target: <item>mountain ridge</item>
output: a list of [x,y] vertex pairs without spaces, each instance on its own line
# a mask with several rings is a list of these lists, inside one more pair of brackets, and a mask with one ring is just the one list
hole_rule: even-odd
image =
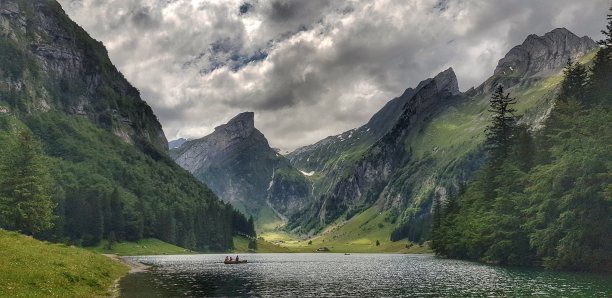
[[[422,81],[411,93],[409,99],[399,97],[389,102],[380,112],[402,100],[403,112],[399,117],[396,109],[393,113],[384,112],[396,121],[393,127],[387,127],[385,134],[357,143],[354,147],[339,145],[346,135],[359,135],[368,130],[367,124],[334,137],[329,137],[312,145],[302,147],[287,155],[294,166],[301,169],[322,171],[322,181],[334,180],[328,183],[314,183],[315,202],[312,208],[316,210],[316,219],[308,220],[314,213],[304,213],[290,221],[290,226],[307,233],[324,226],[346,212],[347,218],[377,204],[381,210],[406,210],[402,212],[394,212],[393,221],[398,220],[396,238],[408,236],[410,240],[417,241],[425,238],[432,198],[437,196],[443,199],[474,172],[485,159],[476,145],[484,138],[477,127],[484,127],[489,93],[495,85],[501,84],[515,92],[530,92],[532,86],[539,86],[560,70],[569,57],[575,59],[595,49],[597,45],[588,37],[579,38],[566,29],[560,28],[541,36],[529,35],[522,44],[511,49],[505,57],[500,60],[492,76],[478,87],[460,94],[450,69],[438,75],[439,84],[449,88],[426,88],[435,78]],[[447,121],[459,117],[466,119],[444,130],[452,131],[459,127],[465,130],[467,140],[456,140],[456,132],[448,135],[446,140],[434,140],[444,146],[433,146],[428,132]],[[532,118],[545,117],[549,98],[554,89],[547,85],[544,90],[549,90],[542,98],[525,100],[520,110],[532,109]],[[447,91],[446,96],[458,96],[456,101],[442,101],[450,104],[428,110],[427,98],[434,97],[441,91]],[[524,71],[504,72],[517,62],[513,59],[519,59],[525,66]],[[425,118],[421,126],[415,120],[419,116]],[[335,195],[325,195],[327,191],[335,189]],[[338,180],[333,179],[339,175],[346,178]],[[381,160],[387,159],[383,166],[377,158]],[[333,212],[325,212],[326,207]],[[410,102],[420,103],[411,106]],[[327,155],[322,148],[328,149]]]

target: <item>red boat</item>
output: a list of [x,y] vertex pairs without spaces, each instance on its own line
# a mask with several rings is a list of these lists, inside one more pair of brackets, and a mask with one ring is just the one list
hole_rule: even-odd
[[241,260],[237,261],[234,260],[230,261],[224,261],[224,264],[240,264],[247,263],[247,260]]

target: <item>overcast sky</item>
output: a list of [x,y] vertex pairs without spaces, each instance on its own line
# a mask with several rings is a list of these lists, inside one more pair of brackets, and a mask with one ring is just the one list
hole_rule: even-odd
[[180,137],[198,138],[208,134],[239,112],[254,111],[256,124],[274,147],[290,150],[364,124],[385,103],[405,90],[449,67],[455,68],[462,92],[479,84],[491,75],[497,62],[513,46],[519,44],[531,33],[541,35],[558,27],[565,27],[580,36],[587,35],[599,40],[611,0],[355,0],[350,1],[303,0],[59,0],[70,17],[108,48],[111,59],[133,85],[141,90],[143,97],[152,107],[162,124],[169,140]]

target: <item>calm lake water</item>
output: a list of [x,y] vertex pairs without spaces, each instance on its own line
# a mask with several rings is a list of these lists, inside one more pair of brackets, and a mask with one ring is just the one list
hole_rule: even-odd
[[127,276],[121,283],[122,297],[233,297],[240,296],[289,297],[486,297],[612,297],[612,276],[542,271],[533,269],[497,267],[462,261],[441,259],[428,255],[342,254],[266,254],[240,255],[241,259],[249,260],[248,264],[226,265],[221,262],[226,255],[202,255],[129,257],[134,260],[155,266],[150,271]]

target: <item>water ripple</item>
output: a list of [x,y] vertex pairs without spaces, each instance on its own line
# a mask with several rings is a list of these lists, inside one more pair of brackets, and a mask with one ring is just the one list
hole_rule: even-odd
[[346,256],[342,254],[255,254],[241,256],[248,264],[226,265],[221,262],[226,255],[148,256],[131,258],[137,261],[153,265],[154,269],[149,272],[130,275],[121,282],[122,297],[246,297],[250,296],[265,297],[333,297],[522,297],[526,296],[549,297],[612,297],[612,278],[608,276],[541,271],[532,269],[495,267],[470,262],[440,259],[427,255],[404,255],[354,254]]

